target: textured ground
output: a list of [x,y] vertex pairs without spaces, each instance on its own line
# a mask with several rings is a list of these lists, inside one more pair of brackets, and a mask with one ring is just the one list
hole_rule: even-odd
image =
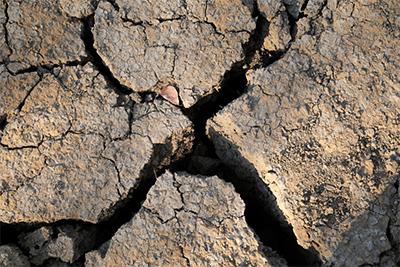
[[400,3],[396,0],[196,0],[147,1],[63,0],[2,0],[0,7],[0,266],[278,266],[400,266],[400,77]]

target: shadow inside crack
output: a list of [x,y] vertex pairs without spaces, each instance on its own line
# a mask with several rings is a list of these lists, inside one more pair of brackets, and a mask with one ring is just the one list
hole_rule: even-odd
[[[224,75],[220,83],[219,89],[201,99],[190,108],[182,110],[183,114],[191,120],[194,126],[195,134],[195,140],[194,147],[212,147],[212,144],[206,135],[206,131],[205,131],[207,120],[213,117],[218,112],[245,93],[247,92],[247,86],[248,82],[246,76],[248,70],[248,66],[252,61],[257,52],[262,46],[264,38],[268,35],[268,22],[264,17],[260,15],[256,4],[254,2],[254,6],[250,6],[253,11],[253,16],[257,17],[256,28],[247,43],[243,45],[244,57],[241,61],[234,63],[228,71]],[[243,0],[246,5],[252,1]],[[212,149],[207,150],[212,153]]]
[[[269,23],[259,12],[258,7],[254,5],[253,16],[257,18],[256,28],[249,41],[243,46],[245,56],[243,60],[234,64],[230,70],[226,72],[221,83],[221,89],[202,99],[189,109],[183,110],[184,114],[193,122],[196,135],[193,153],[171,166],[171,172],[184,171],[196,175],[216,175],[225,180],[232,183],[246,204],[245,216],[249,226],[253,228],[260,240],[266,247],[270,247],[287,260],[290,265],[302,266],[319,265],[319,259],[317,253],[303,249],[297,242],[291,227],[282,223],[283,216],[277,207],[273,195],[256,175],[248,175],[255,172],[254,168],[247,172],[245,176],[238,174],[234,171],[238,166],[228,166],[219,160],[213,144],[206,134],[206,122],[217,113],[247,91],[247,65],[251,63],[257,52],[261,49],[264,39],[268,34]],[[266,62],[262,65],[271,64],[280,59],[286,51],[282,51],[276,55],[269,55],[264,58]]]
[[7,124],[7,116],[5,113],[4,115],[0,115],[0,131],[4,131],[5,128]]
[[94,14],[82,19],[82,39],[87,53],[90,61],[98,70],[105,78],[107,82],[108,82],[118,95],[128,95],[134,93],[131,89],[124,85],[116,78],[115,78],[113,74],[109,68],[102,59],[94,45],[95,42],[94,37],[92,30],[94,26]]
[[177,160],[178,160],[191,150],[191,131],[184,131],[180,137],[175,136],[169,137],[165,144],[154,144],[153,152],[149,161],[141,171],[139,177],[140,177],[138,185],[130,190],[127,197],[116,204],[112,210],[108,211],[111,215],[101,222],[97,224],[100,233],[96,238],[96,245],[89,250],[99,250],[100,254],[104,255],[107,251],[108,246],[108,242],[115,234],[121,226],[130,221],[141,208],[151,187],[155,184],[157,177],[161,176],[170,165]]
[[[276,203],[275,198],[264,183],[259,177],[253,165],[244,158],[238,155],[234,155],[241,163],[229,165],[225,164],[217,157],[218,151],[215,150],[213,145],[202,143],[194,147],[194,153],[173,165],[171,169],[173,172],[184,171],[194,175],[215,175],[224,180],[233,184],[236,190],[240,195],[245,204],[245,217],[248,224],[254,231],[263,245],[275,251],[282,257],[292,266],[316,266],[320,265],[318,253],[303,248],[298,244],[292,228],[289,224],[285,223],[284,217]],[[199,161],[205,162],[210,161],[211,163],[202,168],[199,165]],[[226,144],[231,153],[234,153],[234,144]]]
[[[141,177],[136,187],[132,188],[125,199],[120,201],[111,211],[107,211],[112,215],[105,220],[99,223],[98,226],[105,231],[99,239],[97,243],[98,249],[104,243],[112,238],[113,236],[123,224],[129,222],[140,209],[147,196],[149,191],[156,181],[157,177],[161,176],[170,165],[188,153],[191,149],[190,141],[191,135],[190,131],[184,131],[178,141],[174,136],[169,138],[165,144],[155,144],[152,155],[149,161],[141,171],[139,177]],[[177,150],[173,149],[178,146]]]
[[[148,162],[141,171],[139,176],[140,178],[138,183],[135,187],[131,189],[126,197],[118,202],[111,208],[104,212],[103,218],[100,222],[95,224],[76,220],[62,220],[51,223],[16,223],[10,224],[4,223],[0,223],[0,245],[9,244],[18,244],[18,240],[20,236],[34,231],[45,226],[55,227],[62,226],[73,226],[94,229],[95,233],[84,238],[93,239],[92,245],[84,249],[83,254],[76,262],[84,262],[85,253],[94,250],[98,250],[102,253],[107,252],[107,243],[114,235],[122,225],[130,221],[140,209],[151,187],[155,184],[157,177],[161,175],[169,166],[173,162],[184,156],[191,148],[192,131],[188,130],[183,132],[181,136],[173,136],[167,139],[165,144],[155,144],[152,155]],[[28,256],[30,251],[23,250]]]
[[[366,155],[374,161],[374,169],[373,174],[360,181],[355,180],[354,189],[343,187],[343,194],[351,190],[352,197],[344,201],[341,194],[331,196],[325,200],[319,193],[314,196],[323,200],[323,205],[303,207],[311,209],[305,211],[307,225],[300,225],[295,220],[291,222],[299,226],[297,234],[307,236],[300,239],[311,248],[305,249],[298,245],[296,237],[292,228],[287,222],[274,196],[261,178],[269,173],[259,173],[253,164],[241,154],[241,149],[233,142],[210,127],[208,133],[216,149],[216,153],[221,161],[220,165],[213,170],[215,174],[232,183],[246,204],[246,219],[264,245],[270,247],[287,260],[289,265],[298,266],[313,266],[320,265],[322,260],[326,266],[376,266],[398,266],[400,259],[400,206],[399,183],[400,175],[399,168],[387,167],[393,165],[386,161],[374,150],[367,150]],[[394,152],[390,157],[390,161],[399,165],[400,161],[400,154]],[[325,210],[327,205],[333,209],[330,213]],[[278,192],[285,192],[285,188],[280,186]],[[304,210],[300,206],[300,211],[293,214],[301,214]],[[336,202],[340,197],[342,204]],[[345,216],[340,216],[343,210]],[[294,177],[285,177],[289,179]]]

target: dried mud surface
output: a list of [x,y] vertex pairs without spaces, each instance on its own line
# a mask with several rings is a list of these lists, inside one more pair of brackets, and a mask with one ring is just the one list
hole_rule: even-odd
[[397,74],[400,67],[400,3],[396,0],[341,1],[337,0],[176,0],[169,1],[84,0],[1,0],[0,8],[0,266],[61,266],[65,267],[132,266],[400,266],[400,80]]

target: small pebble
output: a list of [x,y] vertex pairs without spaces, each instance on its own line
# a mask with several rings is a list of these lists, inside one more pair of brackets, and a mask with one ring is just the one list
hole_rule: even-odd
[[163,87],[160,93],[161,96],[168,101],[174,105],[179,106],[179,98],[178,93],[175,87],[174,87],[170,85]]
[[155,95],[154,93],[147,93],[149,94],[145,94],[143,99],[145,103],[146,102],[150,102],[154,101]]

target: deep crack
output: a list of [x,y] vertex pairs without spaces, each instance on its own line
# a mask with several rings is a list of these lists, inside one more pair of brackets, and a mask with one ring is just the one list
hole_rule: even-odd
[[[3,131],[5,128],[7,124],[7,116],[6,114],[2,114],[1,116],[0,114],[0,131]],[[1,135],[0,137],[1,139]]]
[[[245,56],[243,60],[234,64],[230,70],[226,72],[221,83],[221,89],[201,100],[192,107],[183,111],[193,122],[195,130],[195,135],[194,152],[172,166],[171,169],[173,172],[180,171],[185,171],[192,174],[211,175],[216,175],[225,180],[232,183],[235,187],[236,191],[240,194],[246,205],[245,216],[249,226],[253,229],[264,245],[273,249],[291,265],[297,266],[314,265],[319,265],[319,260],[315,253],[302,248],[297,242],[297,240],[291,228],[283,225],[277,218],[272,209],[265,212],[259,212],[268,208],[269,204],[262,201],[259,196],[272,195],[271,192],[263,192],[262,186],[248,185],[240,182],[241,179],[232,171],[230,167],[218,162],[216,168],[207,173],[203,173],[193,168],[191,162],[197,155],[196,147],[205,146],[206,152],[202,155],[218,161],[214,146],[206,134],[206,123],[210,119],[218,112],[245,93],[246,93],[248,84],[246,74],[248,70],[248,66],[252,61],[257,52],[260,51],[264,40],[268,33],[267,27],[268,21],[261,15],[256,6],[254,14],[258,17],[256,29],[252,35],[248,43],[244,45]],[[263,67],[266,67],[271,64],[282,58],[288,50],[275,52],[264,58]]]
[[[68,225],[87,227],[95,227],[97,231],[98,235],[87,237],[95,239],[95,245],[85,251],[85,253],[90,251],[99,249],[105,243],[110,240],[122,225],[130,221],[133,217],[140,209],[151,187],[155,184],[156,180],[169,166],[164,166],[160,164],[161,155],[172,155],[170,140],[164,144],[155,144],[152,156],[148,163],[142,170],[139,176],[140,178],[138,183],[135,187],[130,189],[128,195],[117,203],[109,210],[104,214],[104,219],[98,223],[94,224],[77,220],[62,220],[50,223],[15,223],[9,224],[0,222],[0,245],[12,243],[17,245],[19,236],[24,233],[30,232],[45,226],[50,226],[54,227]],[[76,261],[84,261],[84,255]]]
[[[191,174],[216,175],[226,181],[232,183],[246,205],[245,218],[248,224],[254,231],[263,245],[272,249],[287,261],[289,265],[301,266],[320,265],[317,253],[305,249],[300,246],[290,225],[283,223],[272,202],[273,194],[257,175],[246,181],[228,165],[222,163],[218,157],[214,146],[206,134],[206,122],[228,105],[247,92],[248,84],[246,73],[251,69],[269,66],[284,57],[296,40],[297,36],[297,21],[306,16],[305,11],[309,1],[305,0],[300,8],[299,17],[294,17],[289,11],[288,4],[285,5],[289,21],[291,39],[285,49],[273,51],[262,51],[263,42],[269,33],[269,22],[261,15],[255,2],[253,17],[257,17],[255,30],[251,35],[249,42],[243,46],[244,53],[243,60],[232,65],[231,69],[226,72],[220,83],[220,89],[202,99],[190,108],[181,108],[182,112],[192,121],[195,131],[195,148],[193,152],[179,161],[175,158],[162,162],[165,156],[172,153],[171,143],[155,144],[151,159],[141,171],[138,184],[128,192],[128,196],[121,200],[104,213],[104,220],[96,224],[73,220],[64,220],[49,224],[42,223],[28,224],[24,223],[6,224],[0,222],[0,244],[17,243],[18,234],[36,229],[43,226],[78,225],[88,227],[96,227],[100,234],[92,237],[96,239],[95,245],[88,250],[100,249],[103,253],[107,246],[107,241],[111,239],[122,225],[128,222],[141,209],[149,191],[155,183],[157,178],[168,168],[173,172],[185,171]],[[122,84],[113,74],[96,49],[93,31],[95,21],[94,14],[80,20],[82,24],[82,37],[88,57],[80,61],[74,61],[59,65],[50,65],[32,66],[14,73],[14,75],[33,72],[39,73],[40,79],[30,90],[16,110],[21,110],[25,102],[42,78],[43,73],[51,72],[56,67],[81,65],[91,62],[119,96],[116,105],[125,107],[129,115],[130,134],[132,134],[133,113],[132,109],[134,104],[127,95],[134,94],[132,90]],[[393,222],[390,218],[386,230],[386,235],[392,247],[389,251],[383,252],[380,259],[398,246],[392,233],[390,227]],[[205,169],[197,169],[194,163],[198,155],[210,159],[213,163]],[[150,92],[139,93],[141,102],[152,102],[156,97],[156,93]],[[0,134],[4,129],[7,123],[7,115],[0,114]],[[7,2],[5,0],[7,21],[4,25],[6,36],[6,42],[11,52],[6,25],[8,21]],[[112,163],[120,181],[120,174],[115,161],[108,158]],[[120,10],[115,0],[108,0],[116,10]],[[258,52],[261,57],[261,62],[253,63],[254,59]],[[325,0],[317,15],[320,16],[327,4]],[[375,165],[382,165],[378,158],[371,157]],[[399,179],[394,183],[398,193],[399,187]],[[190,260],[186,258],[182,247],[182,254],[189,266]],[[217,33],[216,26],[210,22],[204,21],[213,27]],[[174,19],[158,19],[160,22],[174,20]],[[84,255],[77,262],[84,263]],[[175,69],[176,53],[173,60]],[[185,136],[179,138],[183,142]]]
[[242,95],[247,91],[247,81],[246,74],[248,70],[248,65],[250,64],[256,53],[262,47],[263,41],[267,34],[264,26],[268,23],[265,18],[260,15],[257,8],[255,8],[253,16],[257,17],[256,28],[247,43],[243,45],[244,55],[244,59],[233,64],[230,70],[225,73],[220,85],[220,89],[215,91],[211,94],[201,99],[191,107],[187,109],[183,109],[182,112],[193,122],[195,130],[195,145],[201,142],[212,146],[210,141],[206,135],[205,131],[207,120],[211,118],[219,111]]
[[[205,130],[207,120],[213,117],[216,113],[246,92],[247,88],[246,74],[248,70],[248,66],[252,61],[256,53],[261,49],[264,39],[268,33],[267,28],[268,22],[259,12],[255,6],[253,16],[258,17],[256,27],[248,42],[244,46],[244,59],[234,64],[230,70],[226,72],[221,83],[221,89],[201,100],[192,107],[183,111],[193,122],[195,130],[195,146],[206,145],[208,157],[217,159],[214,147],[206,135]],[[227,166],[220,165],[219,171],[214,173],[226,181],[232,182],[246,204],[245,216],[247,221],[261,239],[262,243],[276,251],[287,260],[289,264],[304,265],[310,262],[306,253],[298,245],[291,229],[285,229],[275,217],[273,213],[260,213],[259,211],[265,209],[265,204],[255,197],[261,192],[251,192],[242,184],[238,183],[239,179],[231,172]],[[156,179],[165,169],[169,168],[175,171],[182,170],[192,172],[186,165],[194,154],[190,155],[177,163],[159,168],[156,162],[160,156],[169,152],[168,145],[156,145],[152,161],[142,170],[140,182],[136,187],[131,189],[127,197],[116,204],[112,211],[106,212],[112,214],[96,226],[100,234],[96,238],[96,246],[90,249],[97,249],[112,237],[121,226],[130,220],[140,209],[150,189],[155,183]],[[94,36],[92,30],[94,23],[94,14],[81,20],[83,24],[82,37],[89,59],[120,96],[132,94],[132,90],[122,85],[118,79],[114,77],[111,71],[103,61],[94,46]],[[14,238],[20,232],[34,229],[47,224],[11,224],[1,228],[1,233],[14,233]],[[283,51],[268,57],[265,65],[271,64],[282,57],[286,51]],[[20,73],[39,71],[43,68],[48,70],[57,66],[43,66],[39,67],[32,67],[22,71]],[[49,225],[78,224],[86,225],[88,223],[73,221],[60,221]],[[3,240],[7,243],[10,242],[15,243],[15,239],[11,238]],[[141,98],[145,99],[147,94],[143,93]],[[112,0],[113,8],[118,8]],[[80,62],[74,62],[70,64],[80,64]],[[261,188],[252,188],[256,191]]]

